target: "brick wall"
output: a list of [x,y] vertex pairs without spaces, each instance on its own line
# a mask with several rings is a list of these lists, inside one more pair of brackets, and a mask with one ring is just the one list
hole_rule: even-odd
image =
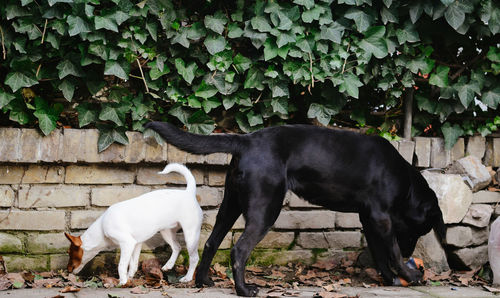
[[[97,153],[97,130],[58,129],[45,138],[35,129],[0,128],[0,253],[4,258],[10,271],[25,269],[43,270],[64,268],[67,261],[68,242],[63,234],[64,230],[80,234],[111,204],[163,187],[183,187],[184,181],[181,176],[171,175],[165,176],[156,174],[169,162],[186,163],[196,178],[201,205],[204,211],[204,222],[200,244],[202,248],[214,224],[218,206],[222,201],[225,171],[230,159],[229,155],[220,153],[203,156],[188,154],[166,144],[162,146],[150,139],[144,140],[141,133],[127,132],[130,142],[127,146],[113,144],[101,154]],[[281,213],[271,232],[265,237],[251,257],[252,261],[282,263],[293,261],[312,262],[320,258],[340,257],[353,250],[359,250],[366,246],[357,214],[328,211],[303,201],[292,193],[288,193]],[[453,161],[467,154],[479,154],[485,163],[496,167],[500,166],[500,140],[476,137],[469,140],[460,139],[451,151],[445,151],[442,139],[416,138],[414,142],[404,141],[392,143],[406,159],[420,167],[445,167]],[[245,223],[241,217],[223,241],[217,260],[224,261],[228,250],[239,237]],[[160,236],[154,236],[143,248],[143,259],[156,255],[166,259],[168,252]],[[93,264],[97,266],[116,258],[116,254],[112,251],[101,254]]]

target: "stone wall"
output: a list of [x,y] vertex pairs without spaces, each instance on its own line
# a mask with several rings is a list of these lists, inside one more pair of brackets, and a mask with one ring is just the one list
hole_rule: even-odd
[[[205,156],[187,154],[170,145],[159,145],[152,139],[144,140],[141,133],[127,132],[130,142],[127,146],[113,144],[101,154],[97,153],[98,132],[94,130],[61,129],[43,138],[36,129],[0,128],[0,251],[10,271],[25,269],[44,270],[65,268],[67,259],[68,242],[62,233],[66,230],[79,235],[111,204],[163,187],[183,187],[183,177],[174,175],[156,175],[169,162],[185,163],[192,170],[198,185],[198,193],[204,213],[204,223],[199,247],[202,248],[215,222],[218,207],[222,200],[225,172],[231,156],[224,154],[213,154]],[[328,211],[303,201],[292,193],[288,193],[281,214],[270,233],[261,241],[251,257],[251,262],[262,263],[285,263],[292,261],[311,263],[319,259],[340,258],[350,252],[363,250],[366,246],[357,214]],[[468,155],[480,155],[485,164],[495,167],[500,166],[500,139],[472,138],[468,140],[461,139],[451,151],[445,151],[442,139],[434,138],[416,138],[414,142],[405,141],[391,142],[407,160],[419,167],[445,168],[455,160]],[[457,239],[453,247],[472,248],[483,245],[485,232],[472,226],[451,227],[459,236],[471,234],[473,239]],[[227,261],[229,249],[241,234],[245,222],[240,218],[224,240],[216,257],[216,261]],[[154,256],[166,259],[169,253],[160,237],[154,236],[143,248],[142,259]],[[101,254],[94,262],[94,267],[116,260],[116,252],[110,251]],[[500,200],[495,194],[481,192],[476,195],[488,197],[488,204],[494,204]],[[474,198],[475,202],[485,202]]]

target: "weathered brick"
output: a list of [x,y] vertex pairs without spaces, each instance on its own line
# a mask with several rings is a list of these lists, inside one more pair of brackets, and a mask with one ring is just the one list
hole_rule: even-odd
[[208,185],[213,186],[224,186],[225,184],[226,170],[210,170],[208,174]]
[[0,161],[11,162],[15,162],[19,161],[20,149],[20,144],[21,130],[17,128],[0,128]]
[[10,211],[0,211],[0,218],[5,218],[0,224],[0,230],[44,230],[48,231],[55,230],[64,230],[65,226],[65,211]]
[[207,156],[205,155],[200,155],[196,154],[186,153],[186,163],[193,164],[204,164],[206,161]]
[[38,130],[32,129],[21,129],[21,133],[20,140],[21,141],[20,148],[21,149],[20,156],[20,162],[35,162],[39,161],[39,156],[40,150],[39,152],[40,142],[42,137]]
[[297,239],[297,245],[303,248],[309,248],[307,249],[316,248],[327,248],[330,246],[329,245],[324,232],[300,232]]
[[64,183],[65,168],[63,166],[51,165],[29,165],[25,172],[22,182],[24,184],[50,183]]
[[[177,173],[162,174],[158,174],[158,172],[162,171],[165,166],[155,166],[151,167],[139,167],[137,174],[137,184],[146,185],[155,185],[176,184],[185,185],[186,181],[182,175]],[[192,174],[195,178],[197,185],[203,184],[204,180],[204,173],[202,169],[191,169]]]
[[226,153],[212,153],[214,154],[210,154],[206,155],[206,163],[210,164],[211,165],[228,165],[231,159],[231,155]]
[[500,138],[494,138],[493,141],[493,167],[500,167]]
[[90,188],[86,187],[71,185],[33,185],[35,186],[22,185],[19,191],[19,208],[60,207],[66,207],[89,206]]
[[71,165],[66,168],[65,184],[104,184],[133,183],[135,179],[135,168],[126,169],[128,168],[111,167],[95,165],[85,166]]
[[126,134],[129,140],[129,144],[125,148],[125,163],[138,163],[144,161],[146,153],[146,149],[145,144],[142,133],[136,132],[127,131]]
[[330,248],[337,249],[354,248],[358,248],[362,246],[361,240],[362,236],[361,232],[357,231],[336,231],[334,232],[300,232],[299,236],[297,240],[297,244],[303,248]]
[[10,186],[6,185],[2,185],[1,187],[0,185],[0,207],[9,207],[13,206],[15,197],[15,195],[14,191]]
[[416,137],[415,140],[415,144],[416,166],[419,167],[429,167],[430,163],[431,147],[431,140],[430,138],[422,137]]
[[45,271],[49,270],[48,265],[49,256],[47,255],[32,256],[16,255],[3,255],[4,260],[7,268],[7,271],[12,272],[19,272],[24,270],[41,271]]
[[202,206],[217,206],[222,203],[223,195],[223,191],[221,188],[217,188],[205,186],[202,186],[197,188],[197,196],[199,199],[199,204]]
[[57,253],[61,253],[66,252],[69,246],[70,242],[66,238],[62,232],[58,233],[52,233],[36,234],[32,233],[28,234],[27,239],[27,244],[26,248],[28,253],[37,254]]
[[462,138],[458,138],[457,141],[450,151],[450,157],[452,162],[456,160],[458,160],[464,157],[465,155],[465,148],[464,139]]
[[17,184],[21,183],[25,170],[23,166],[7,165],[0,165],[0,184]]
[[57,271],[63,269],[67,269],[68,259],[68,254],[53,254],[49,255],[49,270]]
[[21,237],[14,235],[6,233],[0,233],[0,255],[8,253],[23,253],[24,251],[22,240],[22,234]]
[[105,210],[75,210],[70,212],[70,225],[71,229],[85,229],[89,227],[104,211]]
[[273,228],[282,229],[327,229],[335,227],[335,212],[331,211],[313,210],[315,211],[282,211],[275,223]]
[[[203,224],[207,229],[212,230],[214,225],[216,221],[216,217],[218,210],[207,210],[203,212]],[[244,229],[245,225],[245,222],[243,216],[240,216],[236,221],[232,228],[235,229]]]
[[483,157],[485,153],[486,147],[486,141],[485,137],[481,136],[477,135],[479,136],[475,136],[469,137],[466,150],[466,155],[470,155],[475,156],[481,160]]
[[60,155],[60,159],[65,162],[71,162],[73,163],[78,161],[79,154],[80,148],[84,141],[84,134],[83,130],[75,129],[68,129],[66,127],[63,131],[62,140],[62,146]]
[[96,187],[92,189],[91,195],[91,199],[92,205],[97,206],[109,206],[116,203],[140,196],[141,195],[151,191],[151,187],[132,185],[128,186],[110,186]]
[[156,142],[153,138],[147,138],[145,141],[145,162],[166,162],[167,160],[167,148],[168,148],[167,144],[161,145]]
[[485,155],[483,159],[483,164],[486,166],[491,166],[492,168],[494,161],[493,140],[493,138],[486,138],[486,148]]
[[444,144],[444,140],[441,138],[431,138],[431,154],[430,163],[431,167],[438,168],[444,168],[451,163],[451,154],[449,150],[445,150]]
[[351,213],[337,212],[335,216],[335,224],[336,228],[362,228],[362,225],[359,219],[359,215],[356,213]]
[[47,136],[43,136],[40,141],[39,153],[39,157],[40,161],[49,162],[53,162],[61,160],[61,150],[62,134],[61,130],[57,129],[53,131]]
[[187,153],[168,143],[167,148],[167,157],[168,163],[178,163],[185,164],[187,161]]
[[401,155],[408,163],[412,164],[414,152],[415,144],[413,141],[403,140],[401,141],[399,141],[398,151]]
[[[294,232],[281,232],[270,231],[266,235],[256,246],[258,248],[288,248],[293,242],[295,237]],[[243,232],[235,232],[233,238],[233,244],[235,244],[241,236]]]
[[97,144],[98,142],[99,134],[98,130],[94,129],[85,129],[87,130],[82,130],[81,134],[82,142],[79,149],[77,159],[84,162],[93,163],[100,162],[101,158],[98,152],[98,148]]
[[[156,233],[153,237],[146,241],[144,243],[142,250],[147,252],[150,251],[157,250],[158,248],[165,247],[165,251],[171,251],[170,248],[167,248],[168,245],[163,238],[160,233]],[[211,233],[211,230],[201,229],[200,236],[198,244],[198,249],[202,250]],[[227,249],[231,247],[232,239],[232,234],[230,231],[224,238],[221,243],[218,249]],[[186,247],[184,235],[181,229],[176,235],[177,240],[183,249],[187,248]]]
[[297,195],[290,191],[288,191],[285,196],[285,201],[290,207],[295,208],[321,208],[321,206],[316,205],[312,204],[301,198],[297,196]]
[[125,152],[126,146],[121,144],[115,143],[113,143],[106,149],[99,154],[101,163],[102,162],[119,163],[124,161],[125,157]]
[[311,264],[315,261],[313,252],[310,250],[285,250],[281,251],[267,250],[253,250],[249,259],[249,264],[274,265],[286,265],[289,263],[294,263]]

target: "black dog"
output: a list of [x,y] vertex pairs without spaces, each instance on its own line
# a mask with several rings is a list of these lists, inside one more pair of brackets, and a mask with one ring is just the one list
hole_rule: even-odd
[[346,212],[358,212],[371,253],[385,282],[391,285],[397,274],[413,284],[421,279],[422,273],[405,265],[403,258],[411,255],[419,237],[427,233],[433,228],[441,240],[445,237],[445,227],[436,196],[420,173],[401,157],[395,148],[383,138],[307,125],[289,125],[268,128],[245,135],[216,135],[206,136],[187,133],[167,123],[151,122],[144,126],[157,132],[168,142],[181,149],[194,154],[205,154],[219,152],[227,152],[233,155],[226,178],[224,198],[219,210],[214,228],[206,243],[196,277],[197,286],[214,285],[208,277],[209,267],[219,245],[238,217],[243,213],[246,223],[244,232],[231,251],[232,267],[237,295],[254,297],[257,293],[257,287],[245,283],[244,275],[246,262],[252,250],[266,234],[280,213],[285,194],[288,188],[309,202],[337,211]]

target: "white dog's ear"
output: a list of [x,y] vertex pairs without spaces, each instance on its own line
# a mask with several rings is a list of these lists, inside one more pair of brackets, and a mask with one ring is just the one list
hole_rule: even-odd
[[64,232],[66,233],[64,233],[66,237],[73,245],[78,246],[78,247],[82,245],[82,242],[80,236],[73,236],[68,233]]

